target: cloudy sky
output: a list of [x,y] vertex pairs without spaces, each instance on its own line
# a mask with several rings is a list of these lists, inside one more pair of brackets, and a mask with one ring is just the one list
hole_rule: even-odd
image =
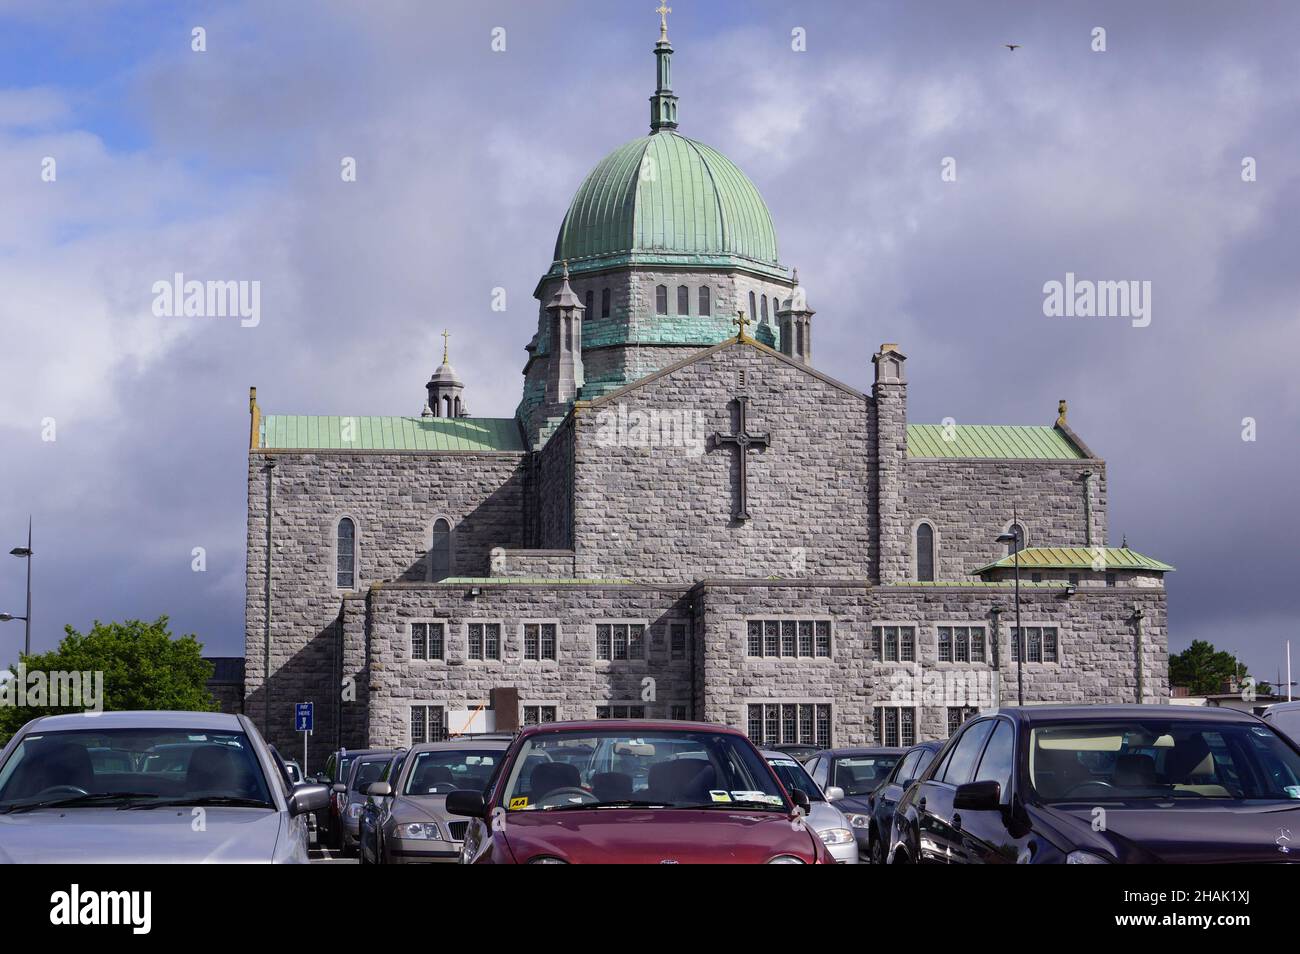
[[[583,175],[604,153],[647,130],[657,22],[652,2],[337,0],[166,3],[141,0],[0,0],[0,554],[23,540],[28,512],[35,518],[35,648],[52,648],[67,624],[169,613],[177,631],[196,632],[213,654],[241,654],[248,385],[268,413],[417,414],[446,329],[475,414],[511,416],[536,315],[531,289],[548,264],[559,221]],[[818,366],[865,389],[875,346],[896,340],[909,355],[911,420],[1050,424],[1064,396],[1075,428],[1109,464],[1111,538],[1178,566],[1169,583],[1173,650],[1201,637],[1241,654],[1261,678],[1275,678],[1289,636],[1300,660],[1300,586],[1295,585],[1300,421],[1300,240],[1300,7],[1293,3],[739,2],[676,1],[670,24],[682,131],[728,153],[753,179],[773,210],[784,263],[797,266],[814,308]],[[174,275],[262,282],[261,321],[154,317],[152,285]],[[1152,282],[1151,320],[1044,317],[1042,286],[1066,276]],[[22,612],[22,563],[6,556],[0,572],[0,609]],[[0,663],[21,643],[21,623],[0,625]],[[342,157],[357,159],[357,182],[341,181]],[[493,288],[507,289],[507,311],[490,310]],[[206,548],[206,572],[191,571],[193,548]],[[207,52],[191,50],[193,27],[205,28]],[[941,181],[943,158],[956,160],[956,182]],[[491,50],[493,28],[505,28],[505,52]],[[1242,181],[1243,158],[1255,159],[1256,182]],[[1093,28],[1105,28],[1105,52],[1094,52]],[[791,49],[794,29],[806,31],[806,51]],[[1241,440],[1248,416],[1258,439]]]

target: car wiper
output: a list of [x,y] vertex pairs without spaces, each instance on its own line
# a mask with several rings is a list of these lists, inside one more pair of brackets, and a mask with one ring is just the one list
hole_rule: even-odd
[[750,799],[744,800],[734,798],[727,802],[713,802],[695,805],[675,806],[682,809],[698,810],[705,809],[734,809],[739,808],[751,809],[756,807],[771,811],[780,812],[788,811],[787,807],[763,801]]
[[274,805],[261,799],[238,796],[197,796],[184,798],[162,798],[146,803],[133,803],[122,807],[128,809],[152,809],[162,807],[210,806],[227,807],[248,807],[272,809]]
[[119,801],[130,801],[142,798],[157,798],[157,793],[139,792],[114,792],[110,793],[86,793],[65,797],[27,802],[6,806],[0,812],[5,814],[25,812],[40,809],[78,805],[101,804],[109,804]]
[[553,806],[541,806],[540,810],[546,812],[559,811],[590,810],[606,808],[632,808],[636,807],[655,808],[665,808],[671,806],[661,802],[630,800],[619,800],[615,801],[579,803]]

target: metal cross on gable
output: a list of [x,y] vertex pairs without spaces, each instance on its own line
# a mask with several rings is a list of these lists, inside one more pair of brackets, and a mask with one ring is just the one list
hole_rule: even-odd
[[750,519],[747,504],[747,470],[748,450],[751,446],[766,448],[770,443],[770,437],[768,433],[754,434],[749,433],[747,427],[747,410],[749,399],[746,395],[734,397],[733,402],[738,408],[739,414],[738,428],[734,434],[726,435],[715,432],[713,436],[714,447],[733,446],[739,449],[739,481],[737,503],[732,515],[734,520],[745,521]]

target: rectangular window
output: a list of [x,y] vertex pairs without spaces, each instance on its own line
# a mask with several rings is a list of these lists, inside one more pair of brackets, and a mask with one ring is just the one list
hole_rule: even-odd
[[682,285],[677,287],[677,315],[689,315],[689,290],[687,286]]
[[683,704],[673,704],[670,709],[670,718],[675,721],[683,721],[687,720],[687,706]]
[[978,714],[978,707],[947,707],[947,731],[950,738],[968,720]]
[[522,707],[523,717],[523,725],[527,726],[553,722],[557,721],[557,707],[553,705],[526,705]]
[[410,658],[416,660],[444,660],[445,623],[412,623],[410,631]]
[[765,703],[748,705],[747,720],[749,738],[757,745],[764,746],[787,744],[803,744],[829,748],[831,737],[831,704],[809,703]]
[[611,291],[608,287],[602,290],[601,299],[601,317],[606,318],[610,317],[611,311]]
[[983,627],[954,627],[940,626],[938,630],[938,662],[981,663],[986,662],[985,649],[985,637]]
[[472,660],[500,660],[500,645],[501,623],[468,623],[467,628],[467,657]]
[[624,661],[632,659],[639,660],[645,659],[645,625],[638,623],[602,623],[596,625],[596,659],[604,661]]
[[785,658],[808,657],[830,658],[832,654],[831,621],[795,620],[752,620],[747,623],[747,654],[756,657]]
[[410,725],[411,741],[412,745],[428,742],[439,742],[447,740],[446,720],[444,707],[432,705],[415,705],[410,708],[411,721]]
[[645,707],[642,705],[620,704],[596,706],[596,719],[645,719]]
[[872,629],[872,646],[877,660],[885,662],[916,662],[916,647],[915,626],[879,626]]
[[711,305],[710,290],[708,286],[700,286],[698,294],[698,301],[699,305],[698,312],[699,316],[711,316]]
[[907,747],[916,744],[916,709],[909,707],[877,707],[875,711],[876,733],[877,744],[889,747]]
[[523,628],[524,660],[556,660],[556,625],[552,623],[526,623]]
[[670,628],[670,660],[685,660],[687,656],[687,623],[671,623]]
[[[1024,627],[1027,639],[1024,659],[1025,663],[1059,663],[1059,640],[1057,627]],[[1015,662],[1019,655],[1019,632],[1013,627],[1011,631],[1011,663]]]

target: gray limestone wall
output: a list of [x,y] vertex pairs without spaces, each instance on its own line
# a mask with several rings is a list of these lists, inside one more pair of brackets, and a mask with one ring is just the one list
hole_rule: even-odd
[[[577,413],[575,439],[574,541],[579,575],[602,578],[630,577],[649,582],[688,582],[707,576],[794,577],[816,575],[866,578],[871,575],[871,448],[874,426],[866,398],[759,347],[737,343]],[[749,521],[734,520],[740,476],[740,452],[734,446],[710,447],[712,433],[733,434],[739,418],[733,398],[743,394],[749,398],[749,432],[768,434],[770,446],[747,450]]]
[[[956,587],[888,586],[872,588],[857,583],[704,583],[699,591],[704,639],[702,719],[745,727],[748,704],[770,702],[829,702],[833,707],[834,745],[875,742],[874,707],[903,706],[917,709],[918,740],[947,738],[947,707],[1016,704],[1016,670],[1010,649],[1013,597],[1010,587]],[[1166,602],[1164,591],[1144,587],[1094,590],[1063,599],[1061,587],[1022,587],[1022,625],[1058,627],[1059,662],[1025,664],[1025,703],[1162,703],[1168,699]],[[831,619],[833,658],[750,658],[747,643],[748,620],[777,619]],[[985,663],[938,663],[938,626],[984,626],[988,645]],[[883,662],[872,652],[872,626],[915,626],[917,663]],[[994,641],[994,605],[1003,607]],[[1134,607],[1143,611],[1140,637]],[[1139,660],[1143,689],[1139,700]]]
[[539,515],[538,546],[548,549],[571,548],[573,544],[572,530],[574,481],[573,427],[571,418],[560,426],[538,455],[538,499],[536,503]]
[[[517,547],[523,544],[523,454],[414,454],[311,452],[250,453],[248,493],[245,710],[273,744],[300,752],[301,738],[292,732],[292,704],[312,700],[326,715],[313,736],[312,763],[332,749],[342,731],[356,731],[333,716],[342,653],[340,611],[345,592],[335,586],[336,527],[343,515],[355,520],[357,528],[357,590],[376,580],[424,580],[433,521],[444,516],[453,526],[453,573],[487,576],[493,546]],[[267,640],[267,558],[270,552],[270,632]],[[268,493],[273,501],[269,546],[267,531]]]
[[[369,599],[371,680],[369,743],[373,745],[409,745],[411,706],[437,705],[456,710],[487,704],[492,688],[517,687],[521,705],[555,705],[559,719],[593,719],[598,704],[643,704],[648,718],[669,718],[675,704],[690,707],[693,686],[691,659],[672,660],[667,635],[669,622],[691,622],[689,592],[686,588],[557,584],[545,585],[481,584],[478,596],[470,597],[466,586],[443,584],[393,584],[373,588]],[[600,621],[640,622],[647,626],[645,660],[600,661],[595,658],[595,626]],[[443,622],[447,641],[444,660],[411,660],[410,625],[414,622]],[[472,621],[496,622],[502,625],[501,661],[467,659],[467,624]],[[523,660],[523,623],[548,621],[557,624],[557,660]],[[652,697],[645,702],[642,695],[652,686]]]
[[917,521],[928,520],[936,528],[936,580],[958,581],[968,579],[971,572],[1006,555],[1006,546],[994,541],[1011,524],[1013,508],[1018,508],[1020,523],[1025,528],[1026,546],[1087,546],[1088,511],[1085,506],[1083,473],[1093,472],[1091,503],[1096,542],[1106,543],[1106,477],[1104,460],[1094,459],[1074,461],[995,460],[939,460],[914,458],[907,462],[905,494],[900,512],[906,515],[909,569],[904,579],[914,578],[910,561],[914,546],[913,531]]

